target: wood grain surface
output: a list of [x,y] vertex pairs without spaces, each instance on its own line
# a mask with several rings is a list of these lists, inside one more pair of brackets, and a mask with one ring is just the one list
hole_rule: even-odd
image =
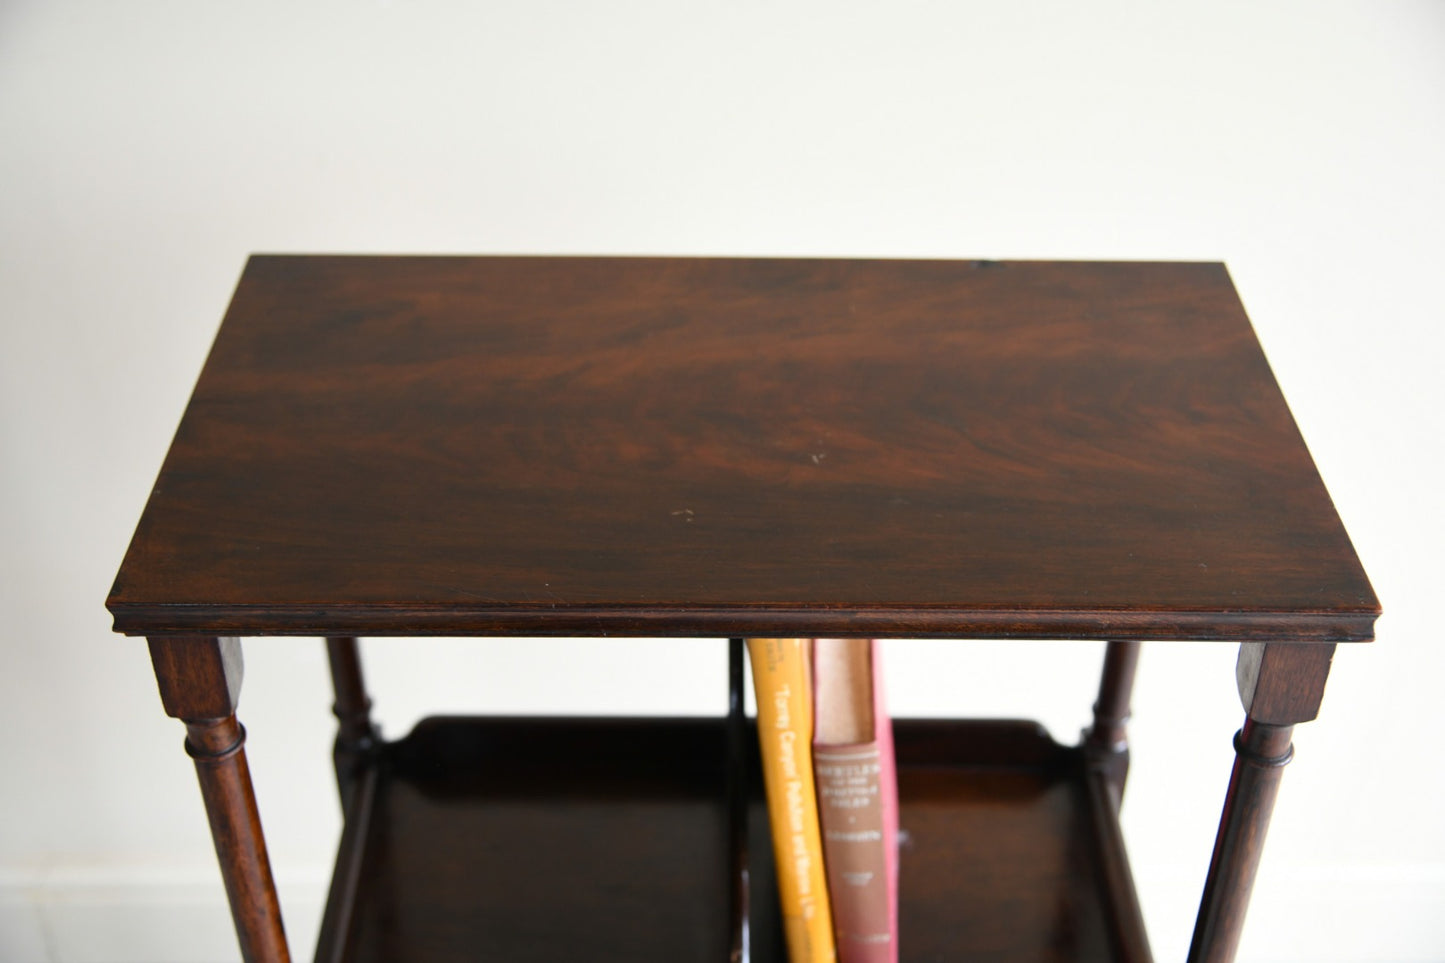
[[[407,739],[386,746],[384,762],[367,771],[376,786],[374,808],[366,815],[349,812],[341,863],[355,891],[344,913],[335,888],[317,959],[366,963],[458,963],[462,961],[718,961],[727,959],[737,919],[728,911],[737,827],[726,792],[726,723],[719,719],[468,719],[426,719]],[[899,720],[896,726],[902,825],[908,836],[900,855],[900,960],[905,963],[951,960],[1053,963],[1149,963],[1148,943],[1139,923],[1114,810],[1096,808],[1080,753],[1055,744],[1037,723]],[[746,822],[750,956],[756,963],[783,963],[786,959],[755,730],[745,733],[750,804]],[[1107,875],[1123,866],[1125,892],[1110,890]],[[1134,909],[1130,916],[1111,903],[1116,897]]]
[[108,600],[118,630],[131,634],[829,636],[1172,638],[1338,641],[1368,639],[1379,607],[1221,264],[602,258],[256,256],[249,261]]

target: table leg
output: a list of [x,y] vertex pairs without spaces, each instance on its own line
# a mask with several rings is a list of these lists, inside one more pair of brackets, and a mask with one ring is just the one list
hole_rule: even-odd
[[370,718],[371,700],[366,692],[356,637],[327,637],[326,642],[335,699],[333,711],[338,721],[338,730],[333,749],[333,758],[340,795],[344,810],[358,777],[368,758],[379,746],[379,735]]
[[1189,954],[1188,963],[1230,963],[1235,955],[1283,767],[1292,757],[1291,737],[1294,724],[1316,719],[1334,650],[1334,644],[1280,643],[1247,643],[1241,646],[1236,676],[1247,719],[1234,740],[1236,756]]
[[1098,698],[1093,708],[1093,723],[1084,735],[1084,747],[1091,764],[1105,771],[1113,795],[1116,809],[1121,802],[1129,765],[1129,749],[1127,739],[1127,724],[1131,716],[1130,703],[1140,644],[1133,641],[1112,641],[1107,644]]
[[748,836],[748,814],[749,790],[747,782],[747,721],[745,707],[744,681],[745,643],[742,638],[730,638],[728,652],[729,699],[727,721],[727,778],[730,869],[730,928],[729,963],[747,963],[750,959],[750,908]]
[[243,958],[246,963],[290,963],[280,910],[244,750],[245,731],[234,715],[243,672],[239,639],[208,637],[163,637],[149,639],[150,652],[165,713],[186,723],[185,749],[194,761]]

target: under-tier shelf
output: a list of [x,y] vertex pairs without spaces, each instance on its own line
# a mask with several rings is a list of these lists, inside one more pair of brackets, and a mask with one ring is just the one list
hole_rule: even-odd
[[[737,926],[746,917],[751,960],[784,963],[770,841],[752,732],[730,782],[727,720],[509,719],[441,718],[424,721],[405,739],[387,746],[353,792],[317,957],[318,963],[413,963],[602,961],[721,962],[738,941]],[[1113,806],[1101,773],[1090,771],[1078,750],[1058,746],[1038,725],[1026,722],[899,720],[896,725],[901,807],[900,953],[902,961],[1143,961],[1149,959]],[[749,800],[746,833],[738,832],[728,792],[745,772]]]

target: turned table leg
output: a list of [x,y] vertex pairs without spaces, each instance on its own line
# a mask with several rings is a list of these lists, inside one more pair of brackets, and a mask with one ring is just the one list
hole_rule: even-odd
[[161,637],[148,640],[163,706],[167,714],[186,723],[185,749],[194,761],[244,961],[248,963],[288,963],[289,955],[275,886],[272,876],[244,749],[245,731],[234,715],[243,673],[239,639],[208,637]]
[[1096,838],[1102,843],[1098,851],[1106,900],[1111,908],[1109,916],[1118,960],[1130,963],[1147,963],[1153,958],[1142,936],[1145,930],[1135,886],[1127,860],[1123,857],[1124,845],[1118,819],[1129,762],[1127,731],[1132,690],[1140,643],[1131,641],[1112,641],[1107,644],[1097,700],[1094,705],[1092,725],[1083,732],[1082,747],[1086,766],[1085,779]]
[[1241,646],[1236,676],[1247,719],[1234,740],[1236,756],[1189,954],[1188,963],[1230,963],[1235,955],[1283,767],[1292,757],[1291,733],[1295,724],[1316,719],[1334,650],[1334,644],[1278,643],[1247,643]]
[[338,730],[333,749],[333,758],[343,809],[347,804],[358,776],[367,759],[379,744],[379,735],[370,718],[371,701],[365,688],[357,641],[355,637],[327,637],[326,642],[335,699],[333,711],[338,721]]
[[1091,763],[1105,771],[1113,794],[1116,809],[1122,799],[1129,763],[1129,750],[1127,740],[1127,724],[1130,718],[1130,702],[1139,652],[1140,643],[1132,641],[1112,641],[1107,644],[1098,697],[1093,709],[1093,721],[1084,738],[1084,747]]

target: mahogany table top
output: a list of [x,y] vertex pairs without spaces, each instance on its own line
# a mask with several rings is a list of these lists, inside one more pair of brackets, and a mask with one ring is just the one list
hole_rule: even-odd
[[1378,604],[1221,264],[762,259],[256,256],[247,265],[108,599],[117,630],[132,634],[300,635],[879,636],[1336,640],[1370,639]]

